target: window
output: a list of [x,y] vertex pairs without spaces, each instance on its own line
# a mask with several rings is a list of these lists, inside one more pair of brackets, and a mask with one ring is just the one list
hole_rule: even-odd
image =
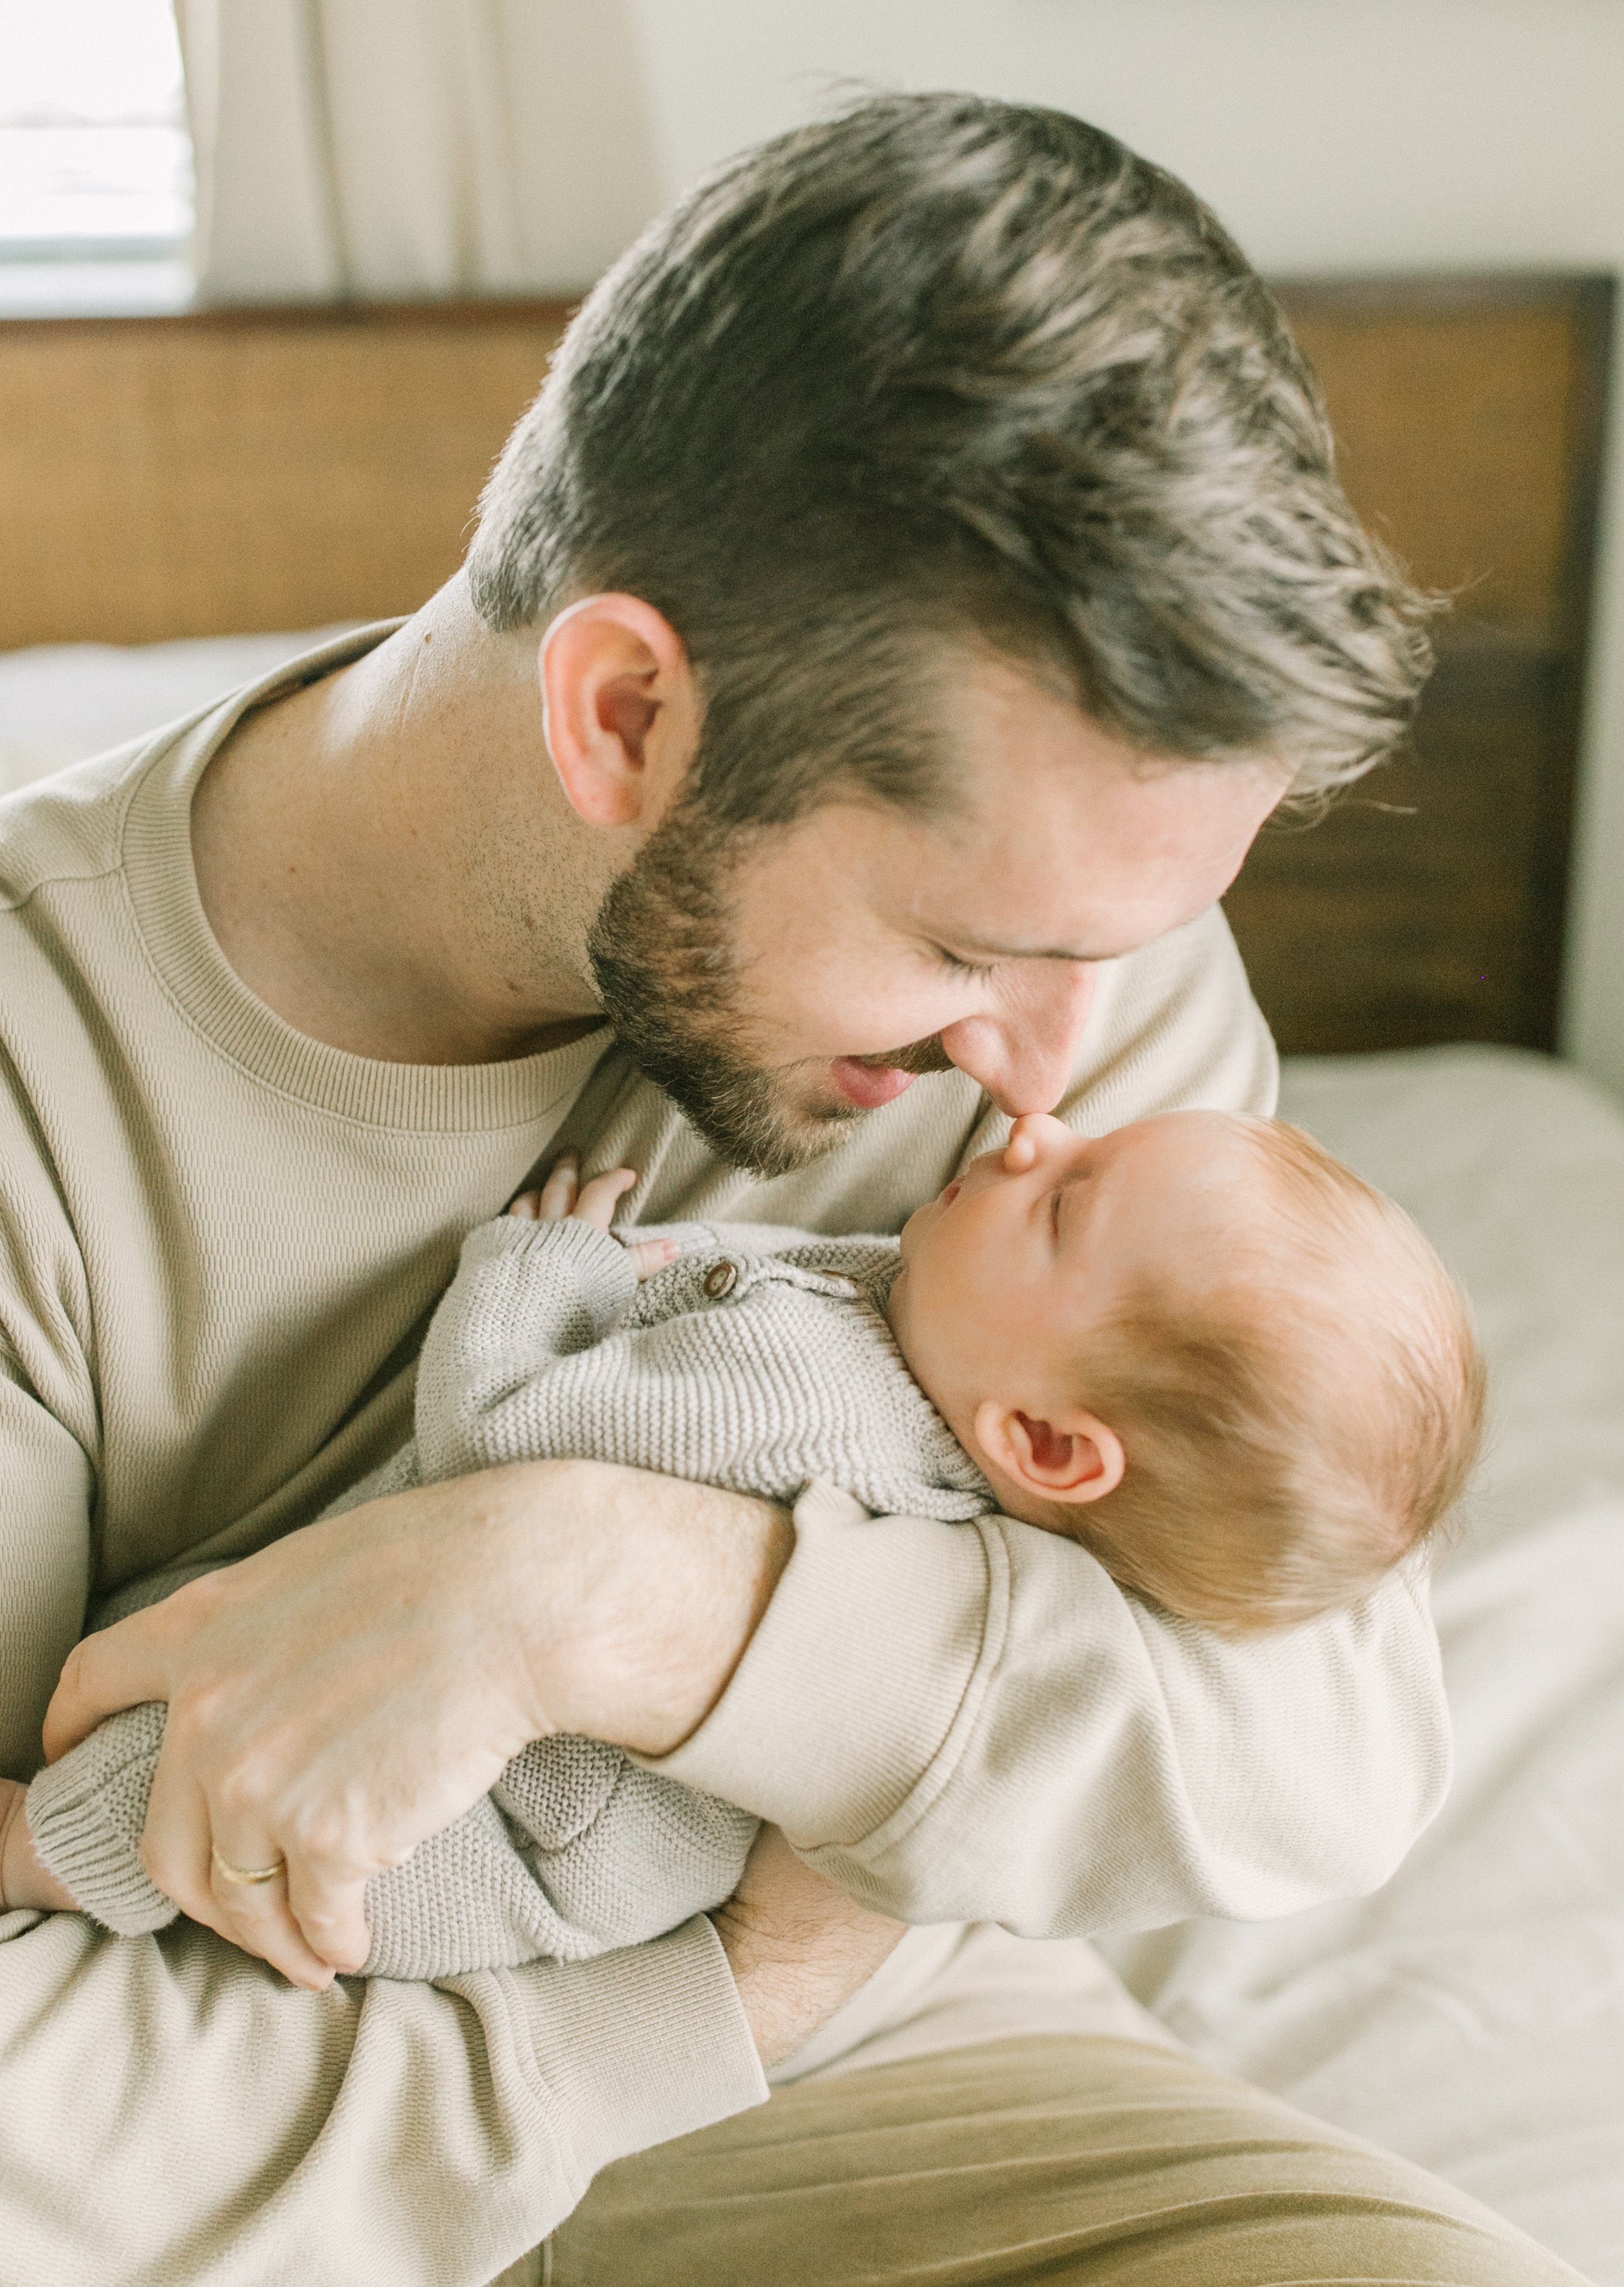
[[192,171],[178,46],[170,0],[0,0],[0,305],[10,313],[178,307],[191,291],[186,253],[192,221]]

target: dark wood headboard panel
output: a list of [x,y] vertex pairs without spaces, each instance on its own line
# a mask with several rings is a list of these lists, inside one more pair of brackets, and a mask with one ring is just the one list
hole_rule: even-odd
[[1301,343],[1322,376],[1351,497],[1424,585],[1455,595],[1409,757],[1353,787],[1319,826],[1266,828],[1227,905],[1261,1003],[1285,1050],[1368,1050],[1456,1039],[1556,1046],[1573,805],[1584,682],[1614,291],[1611,277],[1580,275],[1299,284],[1280,289]]

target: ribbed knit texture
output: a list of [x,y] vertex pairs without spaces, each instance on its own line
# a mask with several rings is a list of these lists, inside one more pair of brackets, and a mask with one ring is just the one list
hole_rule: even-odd
[[28,1816],[36,1853],[42,1863],[99,1921],[113,1931],[133,1935],[162,1928],[176,1917],[176,1905],[147,1878],[138,1856],[165,1727],[166,1707],[150,1702],[115,1716],[60,1761],[38,1773],[28,1792]]

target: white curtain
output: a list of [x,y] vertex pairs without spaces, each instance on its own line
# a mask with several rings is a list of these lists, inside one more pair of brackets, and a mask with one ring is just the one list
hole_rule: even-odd
[[198,173],[197,271],[203,300],[237,302],[569,292],[590,282],[658,207],[661,189],[637,41],[623,0],[177,0]]

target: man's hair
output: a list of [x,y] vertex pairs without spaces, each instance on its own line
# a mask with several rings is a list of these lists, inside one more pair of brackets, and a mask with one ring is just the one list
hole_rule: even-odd
[[1289,770],[1295,795],[1317,795],[1385,758],[1404,733],[1430,663],[1426,603],[1362,530],[1338,485],[1319,392],[1273,299],[1209,211],[1174,177],[1067,114],[950,93],[881,96],[755,147],[721,167],[640,239],[587,298],[488,483],[467,570],[473,605],[495,630],[527,627],[586,593],[627,590],[654,604],[684,638],[707,708],[693,791],[721,824],[780,823],[837,792],[922,808],[952,798],[944,652],[970,643],[1034,667],[1143,755],[1193,760],[1264,756]]
[[1182,1616],[1235,1634],[1294,1624],[1360,1596],[1436,1530],[1463,1492],[1480,1449],[1486,1373],[1463,1296],[1408,1215],[1295,1127],[1254,1120],[1264,1231],[1244,1265],[1192,1286],[1145,1286],[1096,1329],[1078,1372],[1082,1401],[1123,1438],[1128,1468],[1110,1495],[1054,1518],[1121,1581]]

